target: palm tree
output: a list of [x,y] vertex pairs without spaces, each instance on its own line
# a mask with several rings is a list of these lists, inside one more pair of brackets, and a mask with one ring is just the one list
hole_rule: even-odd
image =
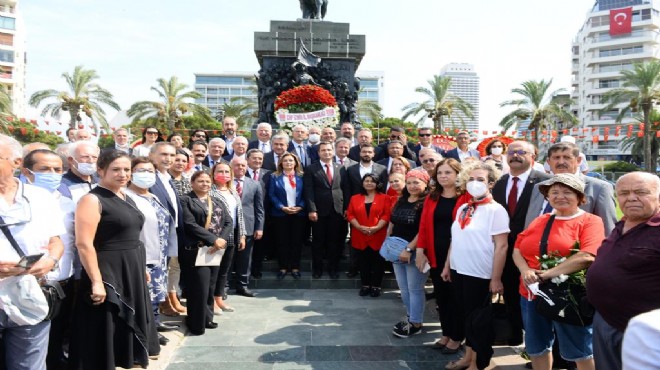
[[433,120],[436,132],[440,132],[443,127],[443,117],[447,117],[455,127],[455,118],[458,118],[461,124],[464,124],[462,116],[454,115],[454,111],[461,111],[465,117],[473,118],[473,106],[458,96],[449,91],[452,85],[451,77],[445,76],[434,75],[432,80],[427,80],[429,87],[416,87],[415,91],[426,96],[429,99],[421,103],[411,103],[403,107],[404,114],[401,119],[404,121],[411,116],[416,116],[420,113],[424,113],[417,122],[418,126],[422,124],[427,117]]
[[655,172],[656,166],[653,159],[657,157],[657,149],[654,157],[652,149],[653,133],[650,128],[650,122],[651,112],[654,105],[660,103],[660,61],[654,60],[644,63],[635,63],[632,70],[621,70],[621,77],[622,87],[611,90],[602,95],[602,103],[609,103],[601,111],[608,111],[623,103],[627,104],[621,108],[615,122],[619,122],[632,111],[633,112],[641,110],[644,124],[643,137],[643,157],[646,171],[651,172]]
[[119,106],[113,99],[113,95],[107,90],[98,85],[93,81],[99,78],[95,70],[86,69],[82,66],[75,66],[72,76],[67,72],[61,74],[68,86],[68,91],[59,91],[52,89],[43,90],[35,92],[30,98],[29,103],[32,107],[37,107],[45,100],[54,100],[49,103],[42,109],[41,116],[49,115],[58,119],[62,111],[68,111],[70,115],[70,119],[69,124],[70,128],[75,128],[77,123],[82,121],[81,112],[90,118],[95,127],[96,131],[101,127],[108,130],[108,123],[105,117],[105,112],[101,105],[102,104],[109,106],[118,111],[121,110]]
[[[656,169],[657,165],[658,154],[660,149],[660,137],[657,137],[656,132],[660,130],[656,123],[660,123],[660,112],[656,110],[651,110],[649,121],[654,123],[651,129],[651,169]],[[633,136],[622,139],[620,145],[622,150],[629,150],[633,156],[644,157],[644,136],[640,137],[635,135]],[[641,114],[635,114],[634,118],[641,122],[644,120]]]
[[228,116],[235,117],[239,128],[248,128],[258,116],[258,105],[255,98],[247,96],[236,96],[230,98],[228,103],[224,103],[221,107],[222,117],[217,117],[218,121],[222,121],[222,118]]
[[0,132],[8,133],[8,127],[15,117],[13,116],[12,109],[12,100],[10,95],[6,89],[4,85],[0,85]]
[[524,120],[530,120],[528,129],[534,130],[534,144],[538,146],[539,130],[553,127],[557,122],[568,122],[572,126],[578,123],[577,118],[572,114],[563,108],[572,101],[569,97],[558,95],[564,89],[560,89],[548,94],[552,79],[548,81],[542,80],[538,81],[530,80],[523,82],[520,87],[511,89],[511,92],[519,96],[517,99],[501,102],[500,107],[513,106],[518,108],[503,117],[499,124],[505,131]]
[[133,118],[133,123],[145,118],[147,122],[154,121],[167,124],[166,125],[171,132],[176,128],[183,128],[181,117],[184,114],[191,113],[200,117],[206,120],[213,120],[208,109],[202,105],[190,102],[187,100],[201,98],[203,95],[193,90],[183,92],[189,86],[179,82],[177,76],[172,76],[168,81],[159,77],[157,87],[150,88],[158,94],[160,101],[139,101],[133,104],[127,112],[128,116]]
[[359,99],[356,104],[356,108],[359,119],[363,122],[377,122],[383,119],[382,108],[377,102],[372,100],[366,99]]

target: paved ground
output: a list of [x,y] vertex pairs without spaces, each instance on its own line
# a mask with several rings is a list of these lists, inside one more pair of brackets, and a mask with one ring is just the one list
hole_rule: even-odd
[[[231,295],[227,302],[237,310],[215,318],[220,328],[207,331],[205,335],[185,337],[179,332],[167,333],[170,343],[164,347],[159,360],[152,363],[148,369],[182,370],[187,369],[232,369],[344,369],[443,369],[447,362],[456,359],[458,355],[443,355],[437,350],[427,347],[442,333],[431,302],[427,304],[424,333],[405,339],[400,339],[391,335],[392,327],[406,313],[396,291],[388,291],[379,298],[359,297],[354,289],[303,290],[273,289],[269,290],[258,290],[259,296],[254,299]],[[498,348],[490,368],[507,369],[523,369],[524,361],[508,347]]]

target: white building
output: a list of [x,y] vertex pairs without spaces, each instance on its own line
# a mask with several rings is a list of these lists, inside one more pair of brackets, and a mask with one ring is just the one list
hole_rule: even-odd
[[[197,99],[196,103],[206,106],[214,116],[218,114],[223,104],[229,104],[232,97],[240,97],[257,101],[257,87],[254,77],[255,73],[245,72],[229,72],[216,74],[202,73],[195,73],[195,90],[204,96],[201,98]],[[356,73],[356,76],[361,79],[361,89],[358,98],[377,102],[382,107],[384,99],[383,90],[384,83],[383,81],[384,77],[383,72],[367,71]]]
[[[472,64],[464,63],[451,63],[444,66],[441,70],[440,75],[451,77],[452,84],[449,91],[472,105],[473,109],[473,119],[467,117],[459,110],[453,110],[455,124],[457,128],[466,129],[470,131],[479,129],[479,88],[480,86],[479,77]],[[462,117],[465,127],[461,127],[461,119]],[[447,122],[445,127],[451,127],[451,123]]]
[[26,109],[25,73],[26,61],[24,30],[23,23],[17,8],[17,0],[0,0],[0,82],[6,89],[11,96],[13,105],[12,109],[14,114],[19,117],[25,117]]
[[[627,159],[629,152],[625,153],[620,147],[620,142],[625,136],[625,126],[630,122],[639,122],[628,116],[620,123],[614,123],[618,113],[618,108],[607,112],[599,111],[606,106],[601,101],[602,95],[606,92],[621,86],[620,71],[633,69],[633,63],[657,59],[660,53],[659,42],[660,15],[657,1],[645,0],[601,0],[595,2],[594,6],[587,14],[586,20],[573,42],[572,53],[572,86],[571,97],[577,104],[571,108],[580,121],[579,142],[588,159]],[[610,9],[632,7],[632,33],[610,36]],[[620,137],[615,135],[615,126],[622,126]],[[609,130],[609,141],[604,141],[605,127]],[[594,143],[591,138],[598,133],[600,141]]]

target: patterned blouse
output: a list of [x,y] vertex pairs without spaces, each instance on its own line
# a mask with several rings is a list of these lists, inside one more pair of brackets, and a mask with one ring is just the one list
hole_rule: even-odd
[[173,177],[171,178],[178,196],[185,195],[189,194],[192,190],[191,184],[189,179],[182,175],[180,180]]

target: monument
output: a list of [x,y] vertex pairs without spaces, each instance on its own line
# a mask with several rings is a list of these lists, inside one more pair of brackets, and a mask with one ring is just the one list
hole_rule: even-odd
[[299,0],[303,17],[294,21],[270,21],[270,32],[254,32],[254,51],[261,67],[256,77],[258,89],[259,122],[270,122],[276,129],[281,126],[276,117],[275,101],[282,93],[297,86],[312,85],[326,90],[334,96],[339,113],[338,122],[357,122],[356,106],[359,88],[359,79],[355,78],[355,73],[365,53],[365,35],[351,35],[349,23],[336,23],[323,20],[327,11],[328,0]]

